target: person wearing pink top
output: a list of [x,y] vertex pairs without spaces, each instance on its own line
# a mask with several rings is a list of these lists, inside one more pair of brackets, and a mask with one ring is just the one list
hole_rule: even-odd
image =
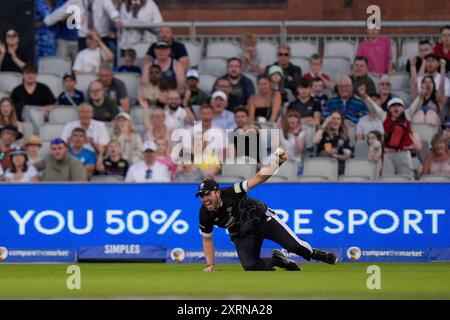
[[175,163],[171,160],[170,153],[169,144],[166,138],[162,137],[158,137],[155,139],[155,143],[157,147],[156,154],[156,161],[166,166],[170,173],[172,178],[172,180],[174,180],[176,172],[177,167]]
[[358,46],[355,56],[365,56],[368,61],[368,67],[369,71],[381,75],[387,74],[391,72],[393,68],[392,57],[392,51],[390,42],[389,38],[384,36],[380,36],[380,30],[376,29],[367,29],[367,33],[368,35],[367,39],[360,43]]

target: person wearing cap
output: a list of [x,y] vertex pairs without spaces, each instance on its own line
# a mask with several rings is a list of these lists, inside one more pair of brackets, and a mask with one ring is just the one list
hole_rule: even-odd
[[367,89],[367,94],[371,94],[377,92],[375,83],[369,75],[368,62],[367,58],[364,56],[356,56],[352,65],[352,69],[350,77],[352,81],[355,95],[358,94],[357,89],[360,85],[364,84]]
[[138,161],[142,160],[141,145],[142,147],[142,139],[140,135],[134,131],[132,118],[127,112],[122,112],[115,116],[114,125],[115,129],[112,138],[113,140],[117,140],[121,145],[121,153],[123,158],[130,164],[132,164]]
[[285,76],[283,70],[280,66],[276,65],[272,65],[269,69],[267,75],[269,79],[272,91],[275,92],[279,92],[281,95],[282,102],[283,104],[288,102],[294,99],[292,93],[289,89],[285,88]]
[[[159,28],[157,38],[158,36],[158,40],[166,41],[169,45],[171,50],[171,57],[176,60],[182,65],[184,70],[189,70],[190,63],[187,50],[184,44],[173,39],[173,33],[171,28],[167,26],[162,26],[164,27]],[[151,60],[156,58],[156,42],[154,42],[149,48],[146,55],[146,61]]]
[[87,103],[82,103],[77,109],[79,119],[70,122],[65,125],[61,137],[66,141],[67,141],[75,128],[79,127],[83,128],[86,132],[87,137],[87,143],[85,144],[85,148],[96,152],[98,160],[104,154],[106,146],[109,142],[110,139],[108,131],[104,123],[93,119],[94,114],[94,110],[93,106]]
[[199,79],[199,72],[195,69],[191,69],[186,72],[187,87],[184,93],[183,104],[186,106],[192,107],[194,105],[200,106],[204,104],[204,103],[208,103],[208,96],[198,87]]
[[19,131],[18,131],[17,127],[11,125],[7,125],[0,128],[0,163],[4,172],[11,167],[11,164],[9,155],[14,147],[15,147],[16,141],[21,139],[24,135]]
[[369,110],[376,113],[378,118],[382,121],[385,134],[384,139],[384,155],[382,176],[403,175],[413,176],[413,168],[411,155],[411,151],[415,148],[411,121],[416,113],[420,108],[424,101],[425,91],[423,87],[420,93],[408,109],[400,98],[394,97],[388,103],[388,112],[385,111],[370,98],[367,94],[364,86],[359,86],[359,95],[363,100]]
[[158,40],[155,45],[155,55],[156,57],[152,60],[146,61],[148,62],[144,64],[144,68],[148,68],[152,65],[159,65],[161,68],[163,80],[169,83],[171,88],[180,91],[184,88],[186,79],[185,76],[185,70],[182,64],[175,59],[171,57],[171,48],[169,43],[163,40]]
[[294,96],[296,95],[296,87],[298,82],[302,77],[302,69],[298,66],[291,63],[291,51],[290,47],[286,45],[283,45],[278,48],[277,53],[277,62],[271,65],[266,68],[266,74],[268,74],[271,66],[275,65],[281,67],[284,75],[284,88],[289,89]]
[[22,70],[22,76],[23,82],[15,88],[13,90],[10,96],[14,103],[17,116],[19,121],[24,121],[25,111],[26,113],[25,106],[41,106],[44,115],[44,119],[47,120],[49,113],[54,107],[56,100],[50,88],[45,84],[36,81],[37,73],[37,69],[35,65],[31,64],[26,64]]
[[214,226],[226,228],[235,247],[242,266],[245,271],[272,271],[275,266],[296,272],[302,269],[293,260],[289,259],[279,250],[274,250],[271,258],[261,258],[261,249],[265,238],[273,241],[288,251],[296,254],[308,260],[314,259],[334,265],[338,259],[334,253],[313,249],[309,243],[298,238],[295,234],[277,215],[266,203],[248,196],[248,192],[257,186],[267,181],[288,158],[287,153],[282,149],[277,149],[270,164],[264,167],[255,175],[246,180],[238,182],[229,187],[222,188],[213,180],[207,179],[200,183],[195,196],[200,198],[202,203],[199,215],[199,225],[203,243],[203,248],[207,265],[204,271],[210,272],[215,271],[213,234]]
[[5,181],[10,182],[34,182],[38,181],[38,172],[34,166],[28,164],[28,158],[27,153],[25,149],[19,146],[18,146],[13,149],[9,155],[11,164],[11,168],[6,171],[4,175]]
[[99,36],[95,30],[90,30],[86,37],[86,48],[81,48],[76,57],[73,66],[73,71],[76,72],[93,73],[97,74],[103,61],[104,62],[109,62],[113,61],[114,57],[113,53],[107,46]]
[[82,163],[86,170],[87,174],[89,178],[93,176],[95,168],[97,162],[97,158],[96,153],[84,147],[87,141],[86,131],[82,128],[75,128],[72,132],[68,142],[69,146],[68,153],[73,156],[77,158]]
[[34,165],[37,161],[41,160],[40,153],[39,155],[42,145],[41,139],[36,135],[31,135],[25,143],[25,147],[28,157],[28,165]]
[[[413,98],[415,97],[422,84],[423,77],[427,75],[431,76],[435,82],[436,92],[443,86],[444,94],[445,98],[450,96],[450,80],[446,76],[446,61],[435,54],[431,53],[424,57],[425,64],[424,74],[419,76],[419,73],[416,68],[412,65],[411,72],[411,94]],[[416,85],[413,84],[416,83]]]
[[42,160],[35,163],[35,167],[42,172],[42,181],[49,181],[60,182],[69,181],[87,181],[87,173],[82,163],[76,158],[68,153],[68,147],[65,141],[59,137],[50,141],[50,153]]
[[[222,76],[230,80],[232,88],[231,92],[236,98],[236,103],[239,105],[246,105],[249,99],[255,92],[255,88],[253,82],[246,76],[242,72],[242,63],[240,59],[236,57],[232,57],[227,60],[227,73]],[[218,80],[217,79],[213,86],[214,89]]]
[[338,96],[328,100],[323,109],[322,114],[324,118],[328,117],[333,111],[337,111],[343,114],[346,120],[348,120],[356,124],[361,117],[369,113],[363,101],[355,96],[353,86],[352,80],[347,76],[342,76],[337,83],[337,88]]
[[383,110],[387,111],[387,105],[390,100],[394,97],[392,93],[391,92],[392,86],[391,81],[388,75],[383,75],[380,79],[380,80],[378,84],[378,89],[379,97],[380,101],[376,103],[381,106]]
[[227,110],[234,112],[234,108],[241,105],[239,103],[239,98],[233,94],[233,89],[231,81],[226,76],[222,76],[217,79],[213,87],[212,93],[213,92],[218,91],[222,91],[226,93],[227,95],[227,102],[228,100]]
[[72,106],[76,107],[85,101],[84,94],[79,90],[75,88],[77,83],[75,74],[72,72],[63,74],[63,84],[64,88],[60,95],[59,95],[57,100],[59,105]]
[[227,95],[222,91],[215,91],[212,96],[210,103],[214,110],[213,126],[224,130],[229,129],[235,129],[236,125],[234,118],[234,114],[228,110],[226,110],[227,104]]
[[102,83],[97,80],[93,80],[90,84],[88,88],[89,100],[88,98],[89,103],[93,106],[94,112],[94,119],[98,121],[108,122],[113,120],[116,115],[120,112],[116,101],[112,99],[105,94],[105,89]]
[[171,176],[167,166],[157,161],[156,160],[156,153],[157,147],[153,141],[149,141],[149,140],[144,142],[141,149],[142,151],[144,160],[137,162],[130,167],[127,173],[125,180],[127,182],[171,182]]
[[392,72],[393,68],[393,55],[391,47],[391,43],[389,38],[385,36],[380,36],[380,29],[375,29],[367,28],[367,39],[359,43],[356,51],[355,56],[363,56],[367,58],[368,64],[368,71],[380,75],[386,74]]

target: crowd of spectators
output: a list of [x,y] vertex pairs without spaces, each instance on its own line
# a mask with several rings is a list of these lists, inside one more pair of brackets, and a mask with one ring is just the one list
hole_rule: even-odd
[[[279,45],[276,59],[271,65],[263,65],[256,49],[258,39],[250,34],[242,37],[242,56],[228,59],[226,73],[218,77],[211,92],[203,92],[199,86],[199,71],[192,67],[184,43],[174,40],[171,28],[166,26],[144,32],[127,29],[118,43],[123,56],[115,57],[113,30],[121,29],[124,21],[162,22],[163,18],[156,4],[152,0],[122,1],[103,0],[91,1],[71,0],[53,1],[37,0],[36,61],[24,61],[19,35],[13,27],[7,30],[0,45],[0,71],[21,72],[23,81],[7,97],[0,100],[0,180],[16,182],[45,181],[86,181],[97,175],[121,176],[126,182],[143,182],[198,181],[205,177],[216,178],[221,172],[221,160],[236,151],[237,137],[255,134],[258,142],[263,138],[260,133],[263,128],[278,129],[280,146],[286,149],[291,159],[296,162],[298,175],[302,174],[304,157],[329,157],[338,160],[340,175],[344,172],[345,161],[354,155],[356,141],[365,143],[368,149],[367,158],[379,162],[381,175],[414,175],[413,156],[423,164],[418,173],[450,175],[450,111],[449,107],[450,81],[446,76],[450,57],[450,26],[441,29],[442,42],[433,47],[427,39],[419,42],[418,55],[408,60],[407,69],[410,74],[410,89],[412,104],[408,105],[392,92],[389,74],[394,68],[389,38],[380,35],[378,31],[369,30],[367,39],[359,44],[350,71],[336,79],[323,72],[323,58],[318,52],[309,58],[310,70],[307,74],[293,62],[289,45]],[[44,122],[48,122],[51,111],[61,105],[74,107],[79,119],[65,124],[61,136],[49,141],[48,153],[42,154],[43,141],[37,134],[24,138],[24,129],[21,123],[30,118],[28,106],[41,107]],[[56,97],[47,85],[36,80],[38,72],[36,65],[40,57],[57,55],[73,59],[72,71],[62,76],[63,91]],[[61,30],[67,6],[75,3],[80,6],[84,17],[80,31]],[[436,126],[438,131],[425,155],[421,155],[422,141],[412,129],[414,123],[428,123]],[[140,74],[140,85],[137,96],[131,96],[126,83],[116,77],[114,71]],[[143,40],[152,42],[141,66],[136,65],[136,53],[130,45]],[[87,93],[78,89],[77,76],[81,73],[95,74],[98,78],[87,85]],[[269,154],[259,146],[255,156],[259,166]],[[142,126],[138,127],[131,115],[132,108],[140,110]],[[191,163],[197,149],[204,153],[201,162]],[[180,129],[184,129],[181,149],[174,137],[180,135]],[[381,77],[377,85],[370,75],[374,73]],[[249,75],[256,77],[256,88]],[[314,147],[307,147],[310,139]],[[243,156],[251,156],[246,150]]]

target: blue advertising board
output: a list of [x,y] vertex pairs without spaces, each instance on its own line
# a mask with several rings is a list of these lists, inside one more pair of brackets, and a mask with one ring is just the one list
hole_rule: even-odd
[[[103,258],[107,259],[118,258],[143,260],[164,259],[174,262],[201,261],[202,243],[198,227],[199,199],[195,198],[197,184],[1,184],[0,189],[0,261],[11,262],[11,256],[1,252],[28,250],[75,250],[79,258],[88,259]],[[317,248],[336,248],[344,261],[427,261],[431,258],[448,259],[450,245],[449,184],[377,184],[338,183],[334,184],[264,184],[251,191],[250,196],[263,200],[285,221],[298,236]],[[226,231],[217,227],[214,231],[214,244],[224,261],[238,261]],[[268,240],[263,246],[270,249],[278,246]],[[24,256],[22,262],[31,261]]]

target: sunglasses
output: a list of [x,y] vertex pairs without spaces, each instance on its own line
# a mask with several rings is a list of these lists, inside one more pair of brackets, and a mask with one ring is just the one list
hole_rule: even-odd
[[52,145],[57,144],[66,144],[65,140],[64,140],[60,138],[58,138],[50,140],[50,144]]
[[391,86],[391,84],[389,83],[381,82],[380,85],[387,86]]
[[287,56],[285,57],[289,56],[289,53],[278,53],[278,56]]
[[145,179],[147,180],[152,178],[153,171],[151,170],[153,169],[150,169],[146,170],[146,172]]

